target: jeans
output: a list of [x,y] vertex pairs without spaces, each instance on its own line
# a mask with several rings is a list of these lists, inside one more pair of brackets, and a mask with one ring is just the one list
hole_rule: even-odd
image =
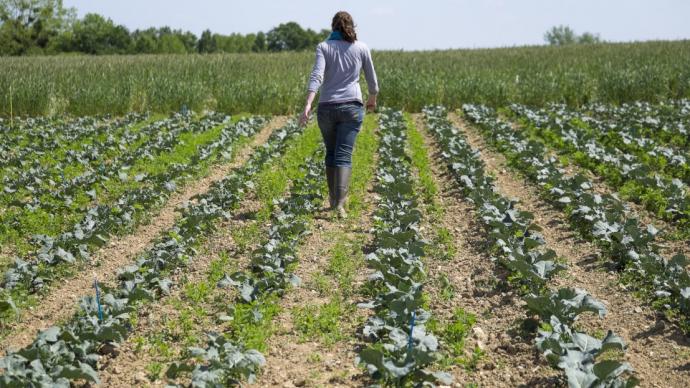
[[359,102],[351,102],[349,103],[319,105],[317,115],[318,124],[320,128],[326,149],[325,165],[328,167],[352,167],[352,154],[357,134],[360,130],[363,122],[364,114],[364,107]]

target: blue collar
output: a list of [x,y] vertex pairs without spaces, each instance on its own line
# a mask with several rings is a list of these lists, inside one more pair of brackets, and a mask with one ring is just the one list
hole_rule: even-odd
[[329,37],[328,36],[328,40],[344,40],[340,31],[332,31]]

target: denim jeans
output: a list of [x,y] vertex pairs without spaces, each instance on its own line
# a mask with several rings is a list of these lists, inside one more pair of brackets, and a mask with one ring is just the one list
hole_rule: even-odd
[[319,105],[317,115],[318,124],[320,128],[326,149],[325,165],[329,167],[352,167],[352,153],[354,148],[356,137],[362,126],[364,115],[364,107],[359,102],[351,102],[349,103]]

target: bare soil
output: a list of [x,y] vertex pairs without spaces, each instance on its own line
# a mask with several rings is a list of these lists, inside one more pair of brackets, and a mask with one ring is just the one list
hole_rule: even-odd
[[[455,384],[459,386],[474,382],[481,386],[501,387],[528,386],[554,386],[558,381],[559,373],[551,368],[541,357],[530,339],[521,334],[520,324],[525,318],[522,300],[518,294],[500,285],[505,283],[506,272],[493,263],[486,251],[485,234],[474,210],[474,205],[464,200],[446,167],[442,164],[439,149],[426,129],[420,116],[414,115],[416,125],[423,135],[432,160],[431,169],[439,189],[438,201],[443,210],[439,226],[446,228],[452,234],[456,255],[450,260],[428,260],[427,267],[430,281],[425,291],[430,294],[430,301],[433,314],[442,322],[452,322],[453,310],[460,308],[476,316],[476,323],[466,345],[468,354],[476,345],[486,352],[473,372],[460,365],[453,366],[450,371],[454,377]],[[454,297],[446,301],[441,295],[440,278],[443,274],[448,278],[453,287]],[[431,225],[425,225],[425,229],[431,228]]]
[[685,387],[690,379],[690,341],[675,327],[667,322],[648,306],[632,294],[634,290],[626,290],[619,282],[617,273],[608,269],[608,261],[596,246],[579,238],[571,229],[563,213],[539,199],[538,190],[509,168],[503,156],[492,151],[486,144],[478,131],[456,116],[451,115],[456,126],[463,130],[472,146],[481,151],[481,156],[487,167],[487,171],[496,177],[496,186],[503,195],[519,200],[519,208],[532,212],[535,216],[534,222],[543,228],[543,234],[547,243],[546,247],[554,250],[568,265],[567,271],[554,281],[556,287],[576,287],[584,289],[607,306],[609,313],[603,320],[584,316],[581,323],[590,334],[604,334],[608,328],[625,339],[628,346],[625,358],[635,369],[643,387]]
[[163,231],[171,227],[179,215],[177,211],[180,206],[195,196],[206,192],[213,183],[222,179],[234,168],[242,165],[251,155],[252,150],[266,141],[274,129],[281,127],[287,122],[287,117],[279,116],[272,119],[250,142],[237,152],[232,162],[212,168],[209,175],[190,183],[179,192],[172,195],[162,209],[147,224],[139,226],[135,232],[129,235],[113,239],[95,255],[93,263],[73,277],[62,282],[54,287],[40,300],[39,305],[24,312],[20,320],[6,337],[0,341],[0,349],[16,349],[24,347],[31,343],[37,332],[70,318],[76,313],[79,300],[91,290],[95,275],[103,284],[112,284],[116,278],[117,270],[135,259],[139,253],[151,246],[156,237]]
[[[327,213],[318,216],[314,220],[311,233],[298,252],[299,264],[295,272],[302,279],[302,285],[288,292],[280,303],[282,311],[277,318],[278,331],[268,341],[267,363],[256,383],[251,385],[256,387],[269,386],[291,387],[296,386],[363,386],[368,379],[363,370],[356,365],[355,357],[358,349],[364,346],[358,335],[361,324],[370,313],[369,310],[355,309],[339,323],[344,339],[327,346],[320,338],[305,338],[295,330],[292,312],[297,308],[305,306],[321,306],[331,301],[331,296],[318,291],[317,277],[323,276],[328,268],[330,256],[329,252],[338,242],[364,240],[365,244],[362,248],[366,250],[373,237],[368,232],[371,228],[375,202],[371,182],[364,200],[365,209],[359,218],[342,221]],[[357,290],[366,283],[369,270],[363,266],[357,270],[353,280],[353,289]],[[342,303],[353,306],[362,301],[361,296],[355,293]],[[337,284],[330,278],[333,293],[338,294]]]
[[[177,324],[183,311],[169,301],[184,299],[185,290],[184,286],[198,283],[206,279],[211,263],[223,254],[227,254],[234,261],[233,265],[239,268],[246,268],[249,264],[249,254],[254,246],[242,252],[237,251],[237,245],[233,239],[231,231],[250,223],[256,222],[252,215],[259,211],[261,204],[253,196],[244,200],[231,219],[219,223],[217,231],[205,242],[198,255],[185,269],[174,276],[176,287],[165,298],[147,306],[139,312],[138,323],[126,342],[121,345],[116,354],[112,354],[102,362],[100,376],[104,386],[127,387],[144,384],[152,386],[165,386],[165,380],[161,379],[149,381],[147,366],[154,362],[166,361],[164,359],[178,359],[185,350],[182,340],[169,344],[170,354],[166,356],[156,356],[150,341],[141,347],[137,342],[137,338],[149,339],[163,331],[168,335],[182,334],[182,329]],[[211,315],[194,316],[194,331],[200,336],[209,331],[219,331],[217,327],[213,330],[213,326],[217,324]],[[192,302],[185,298],[185,306]],[[232,300],[232,296],[228,295],[226,300]]]
[[[643,205],[629,201],[623,201],[630,211],[630,216],[636,217],[643,225],[652,224],[661,231],[659,238],[658,244],[661,249],[660,253],[666,257],[671,257],[677,254],[682,254],[686,256],[690,256],[690,240],[674,240],[667,237],[679,230],[678,227],[664,220],[646,209]],[[613,187],[602,177],[595,174],[591,171],[571,163],[563,168],[570,177],[576,174],[580,174],[588,178],[594,185],[593,190],[597,193],[603,195],[615,195],[618,191]],[[511,123],[513,129],[517,131],[523,130],[521,125],[505,117],[501,117],[506,121]],[[550,152],[552,156],[559,156],[553,149]],[[455,113],[450,114],[457,118]]]

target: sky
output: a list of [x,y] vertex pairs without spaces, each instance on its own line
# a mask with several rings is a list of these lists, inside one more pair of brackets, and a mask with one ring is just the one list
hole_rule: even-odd
[[497,47],[542,44],[544,32],[556,25],[569,25],[576,33],[589,32],[600,34],[601,38],[608,41],[626,41],[690,39],[690,0],[435,0],[418,1],[404,0],[330,0],[326,1],[304,0],[193,0],[64,0],[64,5],[76,8],[80,17],[89,12],[99,13],[131,29],[166,26],[191,31],[198,35],[205,29],[221,34],[266,32],[283,22],[294,21],[306,28],[317,30],[329,29],[332,16],[339,10],[345,10],[353,14],[359,39],[374,49],[428,50],[432,49]]

